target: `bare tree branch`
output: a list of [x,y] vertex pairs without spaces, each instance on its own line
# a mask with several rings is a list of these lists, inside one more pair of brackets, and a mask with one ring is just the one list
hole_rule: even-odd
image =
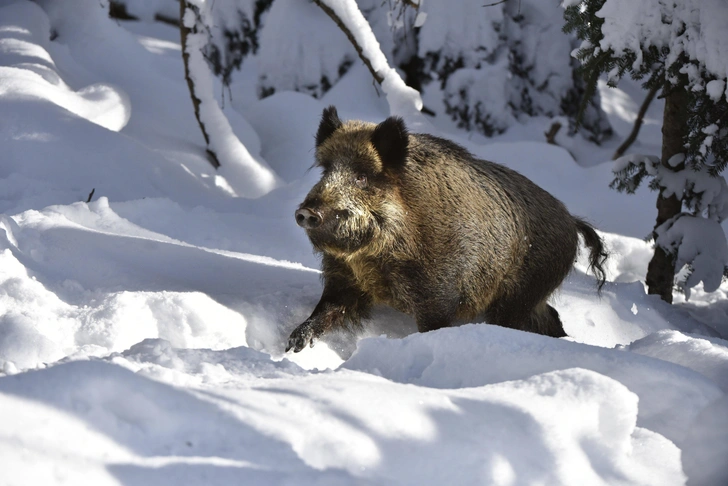
[[656,82],[655,85],[650,89],[639,110],[631,132],[622,144],[618,147],[613,156],[612,161],[622,156],[636,139],[642,126],[645,114],[660,87]]

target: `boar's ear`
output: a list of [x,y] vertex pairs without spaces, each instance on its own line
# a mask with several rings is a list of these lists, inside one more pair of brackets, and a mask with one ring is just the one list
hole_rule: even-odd
[[403,166],[406,160],[408,153],[408,145],[409,139],[407,129],[402,118],[398,117],[389,117],[384,121],[377,125],[371,137],[371,142],[378,153],[385,167],[397,168]]
[[321,121],[316,136],[316,147],[318,147],[328,139],[336,130],[342,126],[342,122],[339,117],[335,106],[331,105],[323,110]]

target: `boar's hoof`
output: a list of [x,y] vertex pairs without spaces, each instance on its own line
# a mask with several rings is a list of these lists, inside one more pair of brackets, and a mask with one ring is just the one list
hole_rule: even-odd
[[314,323],[310,321],[306,321],[295,329],[291,334],[286,348],[286,352],[290,351],[292,348],[295,353],[299,352],[307,346],[313,347],[316,341],[321,334],[323,334],[323,329],[322,329]]

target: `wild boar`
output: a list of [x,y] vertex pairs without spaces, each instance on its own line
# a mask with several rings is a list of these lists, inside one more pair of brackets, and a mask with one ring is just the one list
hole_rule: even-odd
[[590,251],[589,265],[597,277],[599,291],[606,280],[603,265],[607,255],[602,241],[590,224],[570,214],[560,201],[519,173],[504,166],[474,157],[464,148],[448,140],[425,134],[409,133],[402,118],[390,117],[379,124],[357,121],[342,122],[333,106],[324,110],[316,136],[316,164],[323,169],[322,179],[314,186],[294,215],[298,224],[305,229],[315,251],[322,255],[323,293],[311,316],[291,333],[286,350],[299,351],[333,328],[360,325],[361,319],[367,317],[373,305],[385,304],[414,317],[420,333],[480,318],[489,323],[556,337],[566,336],[557,311],[546,302],[570,271],[578,251],[579,233]]

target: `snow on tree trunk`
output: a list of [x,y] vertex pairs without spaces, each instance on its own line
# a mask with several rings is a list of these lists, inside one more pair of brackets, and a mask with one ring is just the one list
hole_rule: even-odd
[[207,145],[207,151],[223,179],[217,181],[234,195],[245,197],[259,197],[269,192],[279,184],[277,176],[264,162],[253,157],[235,134],[214,96],[214,78],[203,53],[208,42],[212,16],[209,9],[211,8],[205,0],[183,0],[180,5],[181,13],[181,31],[182,51],[185,67],[185,73],[196,115]]
[[[182,23],[180,27],[181,43],[183,61],[185,73],[185,77],[190,93],[194,108],[194,112],[207,146],[209,147],[210,139],[205,124],[200,116],[200,108],[201,100],[196,94],[196,87],[190,73],[190,55],[187,51],[188,39],[191,30]],[[215,153],[208,149],[207,152],[210,162],[216,169],[220,167],[220,164]],[[182,0],[180,4],[181,11],[180,18],[183,18],[187,8],[191,8]]]
[[336,12],[329,7],[326,3],[320,0],[313,0],[313,2],[329,16],[346,36],[356,51],[358,55],[377,82],[381,84],[385,80],[373,67],[370,60],[364,55],[363,50],[353,33]]
[[[361,47],[348,26],[325,2],[309,0],[275,0],[264,20],[260,33],[260,49],[256,58],[259,76],[258,85],[258,95],[263,98],[279,91],[290,90],[306,93],[319,99],[347,73],[353,64],[362,60],[378,84],[384,80],[372,67],[368,57],[357,51]],[[416,52],[416,43],[412,29],[417,15],[416,9],[395,0],[383,4],[381,0],[359,0],[355,3],[365,18],[390,66],[401,66],[411,60]]]
[[422,120],[421,110],[423,105],[420,93],[407,85],[396,70],[390,66],[368,22],[360,10],[355,0],[314,0],[331,18],[338,19],[337,23],[347,30],[347,35],[362,59],[380,83],[385,94],[389,105],[391,114],[401,116],[417,125],[417,120]]

